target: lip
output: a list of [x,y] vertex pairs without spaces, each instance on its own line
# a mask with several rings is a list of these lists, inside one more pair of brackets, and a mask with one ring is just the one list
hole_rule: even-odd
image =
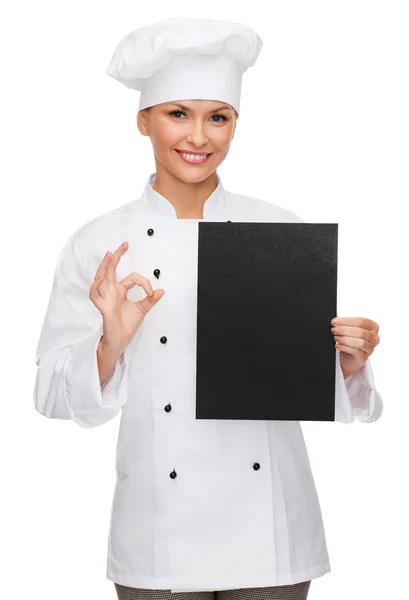
[[207,155],[204,159],[200,160],[190,160],[184,157],[181,153],[183,151],[177,150],[175,148],[175,150],[181,158],[183,160],[187,163],[190,164],[202,164],[206,162],[213,153],[209,153],[191,152],[187,152],[190,154],[194,154],[198,155],[203,154],[207,154]]

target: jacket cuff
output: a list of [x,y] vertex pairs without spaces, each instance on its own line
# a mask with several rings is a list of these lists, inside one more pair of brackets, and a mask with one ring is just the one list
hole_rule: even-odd
[[368,423],[373,422],[379,419],[383,411],[383,400],[375,386],[373,374],[369,358],[359,371],[349,376],[345,380],[340,363],[340,351],[336,349],[336,389],[335,420],[347,423],[352,423],[355,419],[361,422]]
[[72,420],[82,427],[93,427],[103,424],[115,416],[126,402],[128,391],[128,374],[129,366],[125,351],[116,363],[114,370],[109,379],[101,386],[98,369],[97,350],[102,334],[102,326],[98,331],[71,346],[67,354],[63,369],[63,380],[65,404]]

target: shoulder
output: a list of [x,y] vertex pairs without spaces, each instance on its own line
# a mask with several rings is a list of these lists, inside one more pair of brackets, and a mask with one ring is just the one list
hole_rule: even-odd
[[94,257],[100,260],[107,250],[115,251],[120,244],[128,239],[128,233],[130,225],[130,213],[134,210],[136,201],[131,201],[114,209],[101,214],[87,221],[72,233],[66,241],[60,253],[58,260],[57,266],[61,265],[62,261],[72,260],[85,270],[89,261]]
[[[107,249],[113,250],[116,248],[110,248],[110,244],[115,244],[117,239],[126,234],[129,225],[130,215],[134,212],[137,205],[138,200],[133,200],[122,205],[114,209],[101,214],[87,221],[82,225],[71,235],[70,239],[75,249],[81,250],[94,245],[100,240],[107,245]],[[124,241],[125,240],[121,240],[118,245]]]
[[261,199],[232,192],[226,192],[226,200],[228,209],[236,219],[246,219],[254,221],[291,222],[306,222],[299,215],[292,211],[277,204],[266,201]]

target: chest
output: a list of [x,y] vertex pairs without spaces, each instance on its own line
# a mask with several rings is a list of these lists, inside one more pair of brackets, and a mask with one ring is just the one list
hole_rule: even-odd
[[[145,217],[128,232],[129,251],[123,256],[117,269],[117,281],[131,273],[136,272],[149,280],[154,289],[164,289],[167,299],[166,305],[174,310],[183,309],[183,305],[191,303],[194,299],[197,286],[198,232],[198,220],[185,219],[169,220]],[[130,300],[135,301],[146,296],[143,288],[136,286],[127,293]],[[160,301],[156,307],[161,312]]]

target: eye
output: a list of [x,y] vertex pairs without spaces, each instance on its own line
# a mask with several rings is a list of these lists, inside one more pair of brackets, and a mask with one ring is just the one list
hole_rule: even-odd
[[[180,118],[175,115],[182,114],[180,115],[185,115],[185,113],[183,111],[179,110],[174,110],[167,113],[171,116],[173,116],[178,119]],[[221,114],[216,114],[212,115],[212,118],[218,117],[222,120],[218,120],[214,121],[214,122],[218,123],[229,120],[223,115]]]
[[175,116],[177,114],[186,114],[182,111],[178,110],[174,110],[168,113],[171,116]]
[[[212,116],[215,117],[219,117],[223,120],[221,121],[227,121],[227,119],[224,115],[220,114],[216,114]],[[215,121],[218,122],[222,122],[220,121]]]

